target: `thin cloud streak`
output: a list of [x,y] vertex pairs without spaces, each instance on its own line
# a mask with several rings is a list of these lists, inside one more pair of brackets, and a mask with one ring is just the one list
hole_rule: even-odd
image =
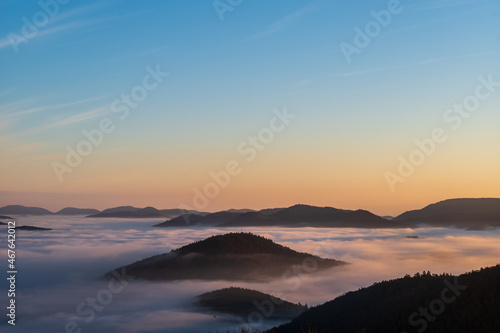
[[105,114],[109,112],[109,107],[105,106],[107,107],[102,107],[89,111],[74,115],[65,119],[48,125],[47,127],[49,128],[63,126],[83,121],[97,117]]
[[300,18],[309,13],[312,12],[318,8],[318,4],[311,4],[300,9],[290,14],[283,18],[268,26],[261,32],[251,36],[245,40],[253,40],[262,38],[267,37],[274,34],[286,29],[292,25],[296,21]]
[[104,97],[103,96],[99,96],[99,97],[90,98],[82,100],[67,103],[52,105],[36,107],[31,108],[7,114],[0,116],[0,119],[13,118],[42,111],[56,109],[67,107],[94,101],[100,100]]
[[[82,14],[94,11],[105,6],[106,5],[101,4],[94,5],[96,4],[77,8],[73,10],[58,14],[48,20],[50,21],[46,25],[39,28],[39,32],[32,37],[26,39],[30,40],[63,32],[69,32],[69,31],[83,28],[93,24],[93,23],[88,21],[86,22],[82,21],[61,23],[62,24],[55,24],[58,22],[73,19]],[[14,45],[8,35],[13,33],[23,38],[25,38],[20,31],[10,31],[5,38],[0,39],[0,49]],[[59,10],[63,10],[62,5]],[[41,7],[39,11],[42,11]]]

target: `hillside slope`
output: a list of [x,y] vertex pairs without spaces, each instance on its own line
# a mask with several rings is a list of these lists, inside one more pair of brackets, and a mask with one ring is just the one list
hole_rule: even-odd
[[411,223],[419,223],[428,225],[445,227],[450,226],[475,228],[481,226],[500,226],[500,199],[496,198],[478,198],[474,199],[452,199],[446,200],[429,205],[421,209],[417,210],[408,211],[392,219],[404,224]]
[[500,265],[454,277],[449,275],[436,275],[424,274],[377,283],[367,288],[348,293],[333,300],[308,310],[289,323],[273,329],[268,333],[301,333],[310,329],[314,332],[334,333],[357,333],[414,332],[439,333],[447,332],[462,333],[478,332],[491,333],[500,332],[500,283]]
[[300,266],[307,265],[314,266],[318,271],[345,264],[343,262],[331,259],[325,259],[305,253],[297,252],[287,247],[275,243],[269,239],[249,233],[230,233],[210,237],[206,239],[189,244],[165,254],[158,255],[138,261],[132,264],[118,268],[118,272],[124,268],[128,275],[132,275],[142,279],[151,280],[182,280],[186,279],[209,280],[243,280],[264,281],[281,276],[295,265]]

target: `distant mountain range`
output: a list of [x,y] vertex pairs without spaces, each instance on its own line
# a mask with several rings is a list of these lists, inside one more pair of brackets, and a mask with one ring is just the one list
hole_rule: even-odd
[[389,281],[384,281],[356,291],[350,292],[324,304],[310,308],[289,323],[270,330],[266,333],[300,333],[304,332],[349,333],[416,332],[437,333],[450,332],[459,333],[482,332],[500,332],[500,321],[498,316],[500,309],[500,265],[464,274],[457,277],[449,275],[432,275],[428,272]]
[[298,227],[344,227],[367,228],[402,227],[400,223],[390,221],[364,210],[345,210],[328,207],[319,207],[304,205],[295,205],[287,208],[273,209],[268,209],[257,212],[251,212],[237,213],[224,211],[201,216],[194,214],[183,215],[154,226],[159,227],[188,227],[203,226],[226,227],[267,226]]
[[[118,273],[124,269],[127,275],[131,275],[141,279],[150,280],[183,280],[187,279],[208,280],[231,280],[264,281],[281,276],[295,265],[302,267],[309,265],[317,270],[321,270],[345,264],[344,262],[331,259],[326,259],[306,253],[297,252],[287,247],[275,243],[269,239],[249,233],[229,233],[229,234],[213,236],[204,240],[198,241],[164,254],[154,256],[117,269]],[[105,277],[111,277],[113,272],[108,272]]]
[[477,229],[500,226],[500,199],[496,198],[479,198],[477,199],[450,199],[429,205],[419,210],[414,210],[406,212],[394,218],[393,221],[410,225],[423,224],[431,226],[449,227],[452,226],[464,228],[472,228]]
[[[157,227],[179,227],[183,228],[200,227],[239,227],[262,226],[297,227],[342,227],[365,228],[415,228],[423,225],[441,227],[454,227],[474,229],[500,228],[500,198],[479,198],[477,199],[451,199],[432,204],[421,209],[408,211],[394,218],[388,216],[382,217],[365,210],[347,210],[330,207],[319,207],[300,204],[285,208],[270,208],[257,211],[250,209],[231,209],[214,213],[200,212],[195,210],[187,211],[180,209],[157,209],[153,207],[140,208],[131,206],[122,206],[99,211],[95,209],[86,209],[67,207],[55,213],[39,207],[28,207],[17,205],[11,205],[0,208],[0,214],[11,215],[84,215],[90,218],[166,218],[167,221],[154,225]],[[9,219],[7,215],[0,218]]]
[[[140,208],[129,206],[123,206],[107,209],[102,212],[96,209],[82,208],[67,207],[55,212],[50,211],[46,209],[37,207],[28,207],[20,205],[11,205],[0,208],[0,214],[19,215],[83,215],[87,217],[98,217],[121,218],[171,218],[186,213],[186,211],[179,209],[167,209],[159,210],[153,207]],[[201,215],[208,214],[206,213],[195,211],[191,212]],[[0,216],[0,219],[12,219],[8,216]]]
[[196,305],[211,312],[228,313],[246,317],[253,312],[257,310],[257,306],[265,306],[270,313],[265,317],[270,320],[287,318],[292,319],[309,308],[304,305],[291,303],[271,295],[254,290],[242,288],[230,287],[205,293],[196,297],[195,302]]
[[45,228],[33,226],[19,226],[15,227],[16,230],[20,230],[37,231],[46,231],[53,230],[49,228]]
[[66,207],[55,213],[55,214],[60,215],[86,215],[95,214],[99,213],[99,210],[93,209],[86,209],[70,207]]
[[[172,218],[186,213],[186,210],[176,209],[165,209],[159,210],[153,207],[140,208],[129,206],[119,206],[121,207],[110,208],[98,213],[87,216],[87,217],[92,218],[102,217],[109,218],[157,218],[168,217]],[[209,214],[196,211],[188,211],[188,213],[195,213],[199,215]]]
[[[79,208],[67,207],[55,213],[43,208],[37,207],[28,207],[20,205],[9,205],[0,208],[0,214],[19,215],[85,215],[98,213],[99,211],[95,209],[83,209]],[[4,217],[0,216],[0,218],[7,218],[11,219],[11,217]]]
[[43,208],[35,207],[29,207],[18,205],[7,205],[9,206],[1,207],[0,210],[0,214],[15,215],[50,215],[54,214],[54,213],[50,211]]

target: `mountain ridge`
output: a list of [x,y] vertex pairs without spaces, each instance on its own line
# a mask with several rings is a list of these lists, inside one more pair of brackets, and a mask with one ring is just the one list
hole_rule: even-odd
[[[338,260],[321,258],[317,256],[292,250],[269,239],[249,233],[229,233],[221,235],[216,235],[183,246],[168,253],[161,254],[140,260],[128,265],[117,268],[118,271],[125,270],[130,275],[147,280],[219,280],[242,281],[264,281],[281,276],[286,270],[295,265],[302,266],[312,261],[318,270],[323,270],[346,264]],[[104,277],[113,276],[110,271]]]
[[268,226],[297,227],[350,227],[369,228],[392,227],[407,227],[396,221],[390,221],[365,210],[347,210],[330,207],[320,207],[302,204],[298,204],[287,208],[267,210],[267,214],[263,214],[259,211],[240,213],[231,213],[226,211],[209,214],[205,216],[187,215],[183,215],[167,221],[154,225],[156,227],[194,227],[198,226],[229,227]]
[[[306,332],[342,333],[361,332],[371,333],[394,332],[427,332],[432,333],[453,332],[458,333],[481,332],[500,332],[500,322],[497,315],[500,310],[500,264],[499,265],[455,276],[447,274],[433,275],[429,272],[417,273],[412,278],[408,275],[402,278],[379,282],[368,287],[346,293],[332,300],[309,309],[288,323],[272,329],[266,333],[299,333]],[[423,316],[424,309],[428,316]]]
[[478,227],[482,226],[486,227],[490,226],[495,227],[500,227],[500,198],[459,198],[455,199],[449,199],[441,201],[428,205],[421,209],[407,211],[392,220],[402,223],[411,224],[415,224],[419,223],[434,226],[447,227],[451,226],[467,228]]

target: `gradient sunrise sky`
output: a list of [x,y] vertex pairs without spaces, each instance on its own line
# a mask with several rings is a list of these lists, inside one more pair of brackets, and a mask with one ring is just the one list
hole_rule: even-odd
[[[1,0],[0,5],[0,185],[0,205],[23,204],[57,210],[67,206],[105,208],[119,205],[152,206],[171,209],[183,204],[192,205],[194,192],[212,181],[209,173],[223,170],[229,161],[237,160],[241,173],[230,178],[230,183],[208,202],[202,210],[279,207],[302,203],[348,209],[364,208],[379,214],[396,214],[447,198],[464,197],[500,197],[500,86],[493,84],[484,87],[485,80],[500,81],[500,2],[491,0],[377,1],[306,1],[288,0],[266,1],[72,1],[54,6],[55,1],[19,1]],[[74,149],[85,137],[82,131],[98,128],[103,119],[111,120],[113,128],[80,164],[58,179],[53,163],[65,164],[68,146]],[[399,157],[408,158],[417,148],[415,141],[430,138],[435,129],[440,127],[448,140],[437,144],[434,152],[391,190],[386,178],[388,172],[398,175]],[[157,69],[168,73],[123,120],[111,104],[142,84],[146,75]],[[264,129],[284,110],[295,116],[251,159],[241,152],[241,145]],[[392,9],[391,20],[386,22],[347,59],[340,45],[355,45],[356,27],[363,31],[377,12]],[[458,121],[456,113],[447,113],[454,105],[473,101],[478,88],[484,96],[472,113]],[[37,32],[29,30],[35,22]]]

